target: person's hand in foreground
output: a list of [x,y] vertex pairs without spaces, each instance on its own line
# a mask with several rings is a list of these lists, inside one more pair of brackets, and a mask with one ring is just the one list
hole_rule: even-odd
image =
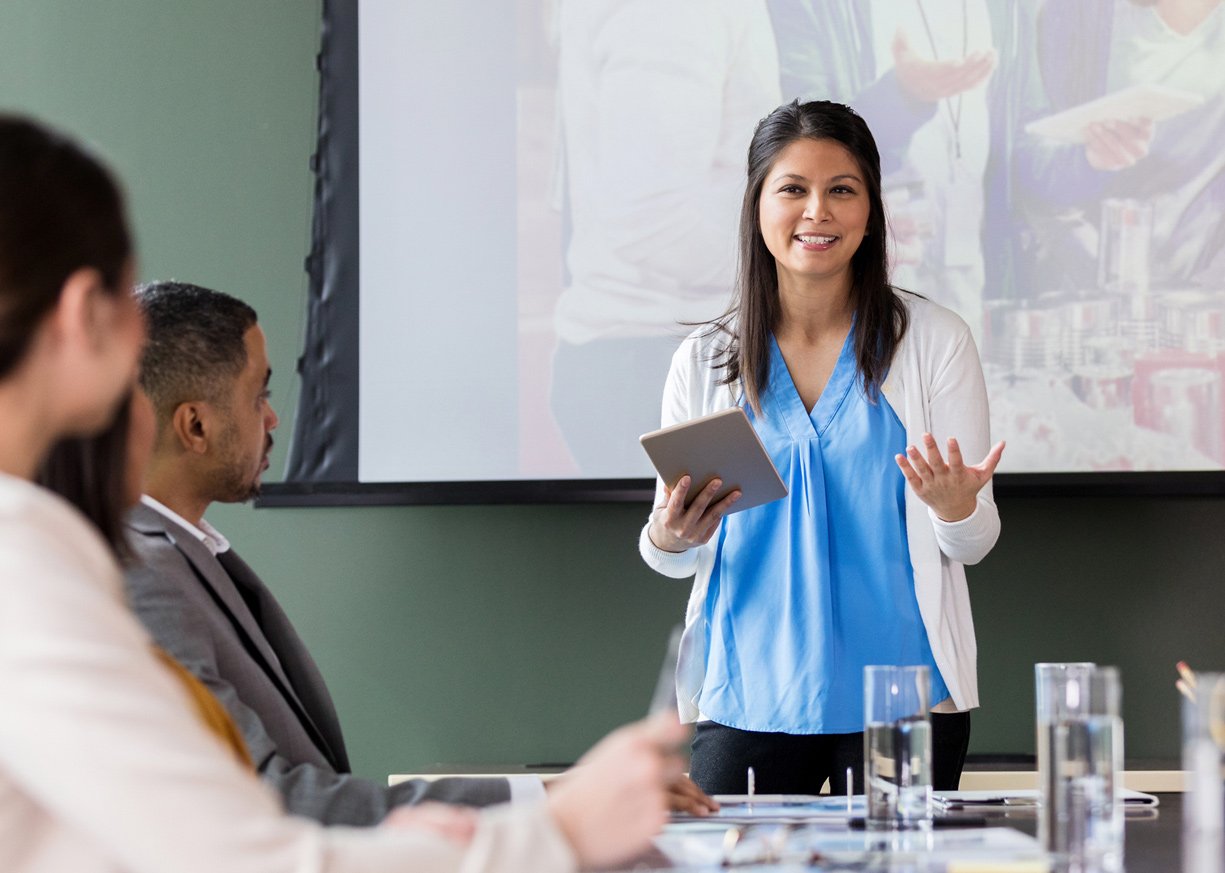
[[673,552],[682,552],[709,541],[726,512],[741,496],[740,490],[734,490],[716,503],[711,502],[722,486],[722,481],[716,478],[710,482],[686,505],[692,485],[692,478],[687,475],[679,480],[673,488],[665,490],[665,502],[656,508],[652,514],[648,535],[652,543],[661,550]]
[[471,808],[446,805],[434,802],[427,802],[417,805],[396,807],[384,818],[382,825],[390,828],[428,831],[437,834],[462,846],[466,846],[472,839],[478,820],[478,812]]
[[959,521],[971,516],[977,505],[977,494],[991,478],[1001,457],[1005,445],[1002,441],[994,445],[980,464],[970,466],[964,463],[957,441],[953,437],[948,440],[948,461],[943,458],[933,436],[926,432],[923,436],[924,452],[911,445],[905,454],[898,454],[895,459],[911,488],[919,499],[932,508],[940,519],[947,522]]
[[554,819],[570,844],[582,867],[606,867],[629,861],[645,852],[668,818],[668,787],[682,775],[683,764],[676,752],[688,738],[688,728],[680,724],[674,714],[657,716],[616,730],[591,749],[566,776],[549,789],[548,804]]

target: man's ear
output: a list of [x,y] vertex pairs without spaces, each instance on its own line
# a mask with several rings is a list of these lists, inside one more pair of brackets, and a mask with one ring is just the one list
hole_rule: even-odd
[[170,427],[176,441],[185,451],[202,455],[207,453],[213,437],[215,416],[211,407],[207,402],[199,401],[181,402],[172,413]]

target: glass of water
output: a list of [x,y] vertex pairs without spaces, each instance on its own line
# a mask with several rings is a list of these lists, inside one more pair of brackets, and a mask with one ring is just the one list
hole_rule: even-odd
[[1121,686],[1117,669],[1089,664],[1039,664],[1035,670],[1037,698],[1036,709],[1039,776],[1039,837],[1045,849],[1054,857],[1058,869],[1072,871],[1120,871],[1123,864],[1123,810],[1122,805],[1123,727],[1120,715]]
[[866,825],[873,830],[930,828],[932,817],[930,699],[930,675],[927,666],[866,666],[864,670]]
[[1187,775],[1188,791],[1184,798],[1183,870],[1187,873],[1222,873],[1225,869],[1225,673],[1210,673],[1200,672],[1195,674],[1195,681],[1182,705],[1183,749],[1183,768]]
[[[1066,715],[1062,698],[1055,689],[1063,686],[1070,677],[1086,678],[1097,666],[1094,662],[1051,662],[1035,664],[1035,713],[1036,743],[1039,795],[1040,802],[1044,799],[1051,782],[1051,758],[1049,746],[1050,734],[1049,727],[1058,712]],[[1046,845],[1045,834],[1051,824],[1045,815],[1041,815],[1039,825],[1040,837]]]

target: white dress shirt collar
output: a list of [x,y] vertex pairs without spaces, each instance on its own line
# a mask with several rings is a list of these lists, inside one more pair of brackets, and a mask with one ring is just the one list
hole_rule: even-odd
[[146,494],[141,496],[141,502],[146,506],[186,529],[195,537],[215,556],[230,550],[231,545],[224,535],[223,535],[206,520],[202,518],[198,526],[191,523],[157,500]]

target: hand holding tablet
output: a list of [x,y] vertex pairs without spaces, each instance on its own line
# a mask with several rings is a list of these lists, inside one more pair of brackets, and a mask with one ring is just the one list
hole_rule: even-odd
[[786,496],[787,490],[742,408],[732,408],[643,435],[640,440],[667,489],[668,502],[657,508],[652,520],[650,535],[656,546],[667,551],[682,551],[708,541],[724,515],[750,508]]

